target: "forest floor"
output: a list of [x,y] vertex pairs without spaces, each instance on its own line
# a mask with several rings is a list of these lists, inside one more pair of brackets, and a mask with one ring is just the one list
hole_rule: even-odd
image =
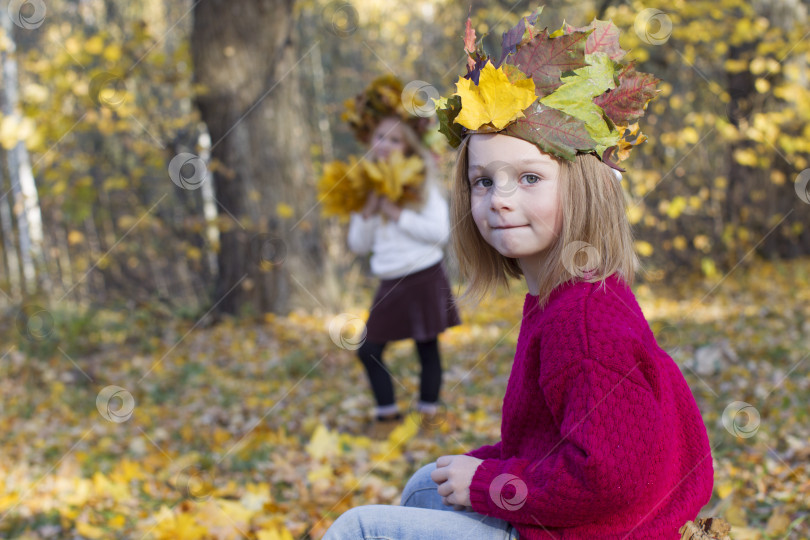
[[[228,320],[208,328],[180,318],[162,322],[157,333],[148,314],[97,311],[80,324],[55,323],[58,330],[39,340],[44,330],[19,328],[13,321],[0,324],[0,537],[15,538],[188,538],[319,539],[334,519],[352,506],[374,503],[396,504],[405,481],[414,470],[444,454],[461,453],[498,439],[501,403],[514,351],[525,290],[517,287],[462,313],[465,323],[442,334],[444,367],[444,418],[429,430],[420,429],[411,417],[385,441],[364,437],[365,422],[372,402],[363,371],[350,348],[354,335],[351,317],[330,313],[298,313],[255,321]],[[715,491],[703,514],[723,517],[733,524],[732,539],[810,538],[810,420],[810,259],[789,262],[755,263],[720,281],[696,279],[671,288],[661,284],[635,286],[636,295],[661,346],[672,355],[691,386],[709,432],[715,465]],[[418,364],[410,342],[392,344],[387,356],[401,407],[408,409],[417,396]],[[362,319],[364,306],[346,311]]]

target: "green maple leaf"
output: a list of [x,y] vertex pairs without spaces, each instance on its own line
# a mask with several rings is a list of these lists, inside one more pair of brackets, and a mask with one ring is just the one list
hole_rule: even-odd
[[439,123],[439,132],[445,135],[449,143],[453,148],[457,148],[460,144],[463,137],[463,127],[454,122],[461,110],[461,97],[457,95],[452,96],[435,100],[436,106],[436,113]]
[[591,137],[596,143],[596,150],[600,157],[606,148],[616,145],[620,136],[613,124],[605,115],[604,111],[593,100],[607,91],[616,88],[615,73],[617,64],[611,60],[607,53],[586,54],[587,66],[574,70],[572,74],[564,75],[561,79],[563,83],[557,90],[539,100],[545,105],[582,121]]

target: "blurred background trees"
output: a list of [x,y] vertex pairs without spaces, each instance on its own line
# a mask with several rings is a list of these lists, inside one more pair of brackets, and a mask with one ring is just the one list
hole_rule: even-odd
[[[378,75],[392,71],[406,82],[423,81],[445,96],[465,67],[461,36],[468,11],[488,50],[498,50],[501,34],[537,4],[533,2],[416,0],[412,2],[292,0],[184,1],[34,0],[10,3],[0,39],[3,66],[0,99],[0,297],[9,307],[32,302],[48,306],[109,306],[126,312],[145,307],[158,318],[209,313],[283,313],[295,307],[334,309],[365,280],[365,264],[346,253],[344,232],[336,222],[320,220],[314,186],[323,162],[361,151],[340,119],[343,103]],[[715,279],[756,257],[793,258],[810,252],[810,236],[805,229],[808,194],[800,173],[810,167],[809,39],[807,5],[796,0],[597,2],[547,2],[542,18],[549,27],[587,24],[596,14],[623,29],[622,45],[642,69],[661,78],[663,94],[652,103],[642,129],[650,140],[625,164],[630,216],[646,270],[641,279],[656,281],[699,273]],[[445,167],[453,158],[438,136],[433,141]]]

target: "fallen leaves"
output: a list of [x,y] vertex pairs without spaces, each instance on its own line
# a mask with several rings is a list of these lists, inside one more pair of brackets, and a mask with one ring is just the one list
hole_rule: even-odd
[[[444,454],[463,452],[499,438],[501,400],[511,366],[525,288],[518,284],[511,291],[462,310],[464,324],[442,334],[447,409],[448,420],[429,433],[411,416],[383,440],[368,439],[365,428],[372,402],[364,374],[352,351],[336,348],[327,331],[332,313],[296,311],[287,316],[269,316],[257,322],[228,320],[214,327],[192,330],[193,322],[176,321],[147,355],[120,344],[96,366],[93,385],[83,379],[64,383],[61,374],[75,367],[61,356],[41,361],[12,349],[2,363],[0,434],[0,536],[30,538],[238,538],[284,540],[321,537],[333,520],[350,508],[363,504],[397,504],[406,479],[419,467]],[[647,284],[636,285],[637,297],[661,346],[673,356],[690,384],[704,418],[714,450],[715,492],[703,513],[729,521],[732,539],[805,538],[810,532],[806,502],[810,496],[810,424],[806,404],[810,395],[810,337],[810,260],[759,264],[738,270],[722,282],[693,280],[659,289]],[[396,393],[404,410],[418,394],[418,364],[411,342],[396,342],[387,349],[386,363],[402,384]],[[137,404],[132,418],[119,424],[102,419],[94,402],[100,389],[112,383],[131,391]],[[723,424],[723,411],[733,400],[749,402],[762,416],[754,437],[734,437]],[[84,370],[86,358],[73,358]]]
[[709,518],[707,519],[697,519],[696,522],[689,521],[680,528],[681,540],[730,540],[729,535],[731,528],[728,523],[720,519]]

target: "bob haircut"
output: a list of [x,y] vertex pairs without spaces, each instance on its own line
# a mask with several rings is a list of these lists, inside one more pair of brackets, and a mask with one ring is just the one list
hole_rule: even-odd
[[[609,276],[616,273],[631,286],[640,263],[634,249],[632,233],[626,214],[625,195],[612,170],[592,154],[577,154],[574,162],[560,159],[558,192],[562,221],[559,235],[549,248],[538,278],[540,307],[545,305],[551,292],[559,285],[571,281],[603,282]],[[455,165],[451,201],[451,212],[453,227],[452,242],[459,264],[461,277],[468,281],[468,288],[461,297],[464,301],[480,300],[500,284],[508,286],[508,278],[523,276],[522,270],[517,259],[503,256],[485,241],[478,229],[471,212],[471,189],[468,176],[468,145],[471,135],[467,135],[460,145]]]

